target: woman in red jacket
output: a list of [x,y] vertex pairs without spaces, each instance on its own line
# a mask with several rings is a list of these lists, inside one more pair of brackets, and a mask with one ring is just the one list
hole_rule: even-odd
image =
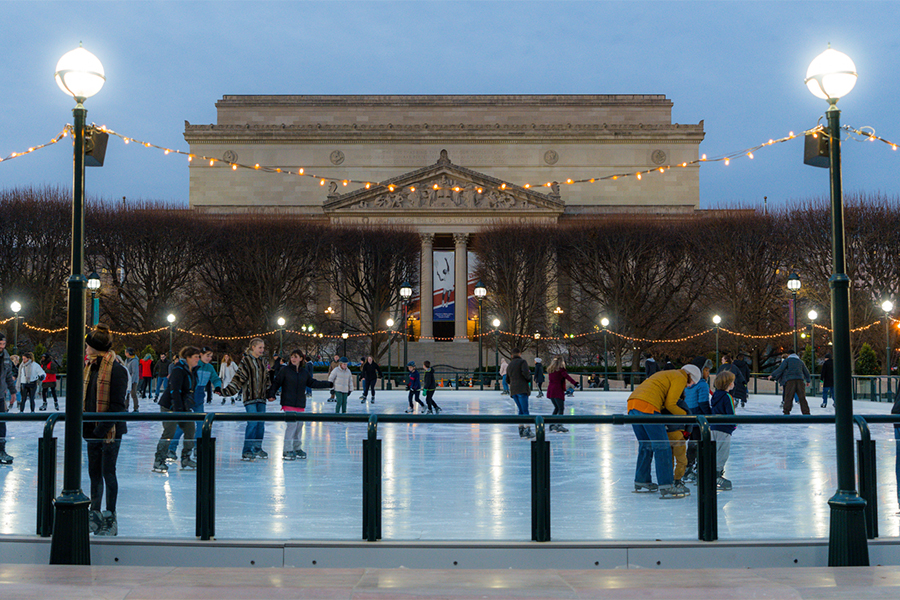
[[[552,360],[550,365],[547,370],[548,376],[548,386],[546,395],[552,402],[554,406],[554,410],[553,415],[560,415],[564,414],[565,391],[565,380],[567,380],[576,386],[576,381],[570,377],[566,370],[565,362],[561,356],[556,356]],[[569,432],[567,428],[560,424],[551,424],[549,428],[552,431],[563,433]]]
[[144,358],[139,361],[141,378],[139,391],[142,399],[147,397],[148,394],[152,394],[152,368],[153,362],[151,354],[147,353]]
[[42,383],[42,398],[43,402],[39,410],[44,412],[47,408],[48,392],[52,394],[56,411],[59,412],[59,405],[56,391],[57,383],[57,368],[55,363],[49,353],[45,353],[42,358],[41,362],[41,366],[46,375]]

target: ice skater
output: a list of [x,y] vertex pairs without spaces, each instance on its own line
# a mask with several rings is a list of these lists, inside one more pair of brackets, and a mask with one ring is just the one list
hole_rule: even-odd
[[[709,377],[714,362],[703,356],[698,356],[690,362],[701,371],[701,378],[695,385],[685,389],[684,398],[690,415],[711,415]],[[686,467],[682,481],[691,482],[696,482],[697,474],[695,466],[700,435],[700,427],[688,426],[689,438],[686,451]]]
[[[11,401],[16,398],[14,366],[6,349],[7,340],[4,333],[0,332],[0,387],[4,391],[0,396],[0,413],[7,413],[7,392]],[[0,464],[9,465],[13,463],[14,457],[10,455],[6,452],[6,422],[0,419]]]
[[768,379],[777,380],[783,387],[783,412],[786,416],[791,413],[795,394],[798,399],[802,414],[809,415],[810,411],[807,401],[805,387],[812,380],[808,369],[805,364],[796,353],[792,353],[774,370]]
[[371,391],[372,398],[371,403],[375,404],[375,398],[376,384],[378,379],[382,378],[382,373],[379,366],[374,360],[374,356],[368,356],[362,364],[361,369],[362,392],[361,403],[366,403],[369,392]]
[[499,375],[501,379],[502,383],[502,395],[509,395],[509,387],[507,375],[508,366],[509,364],[506,358],[502,358],[500,362],[499,369]]
[[[718,490],[727,491],[732,489],[732,482],[724,477],[725,465],[729,456],[732,435],[736,428],[734,424],[712,424],[710,428],[711,437],[716,444],[716,463],[717,477],[716,484]],[[734,415],[736,401],[730,392],[735,388],[735,375],[727,371],[716,375],[714,383],[715,391],[710,402],[713,415]]]
[[37,385],[45,379],[45,374],[43,370],[35,361],[31,352],[27,352],[22,354],[17,383],[20,389],[21,397],[19,404],[19,413],[24,412],[27,400],[30,404],[30,412],[35,413],[35,400]]
[[349,359],[346,357],[340,357],[337,362],[338,366],[334,368],[327,379],[333,384],[333,392],[335,396],[335,413],[346,413],[347,407],[347,399],[353,390],[353,375],[349,367]]
[[[299,350],[293,350],[290,355],[289,360],[275,375],[268,393],[269,401],[274,402],[277,392],[281,391],[280,401],[283,412],[304,412],[306,407],[306,391],[307,387],[326,389],[332,387],[332,383],[328,381],[318,381],[311,377],[306,369],[303,353]],[[288,461],[307,458],[307,453],[301,448],[301,438],[302,423],[298,421],[287,421],[283,445],[283,460]]]
[[[244,354],[230,384],[222,390],[222,396],[232,396],[240,392],[246,412],[250,414],[260,414],[266,412],[268,386],[266,361],[264,357],[265,349],[265,341],[259,338],[253,338],[247,350]],[[265,431],[265,423],[261,421],[248,421],[245,431],[245,437],[242,452],[242,460],[251,461],[257,459],[268,459],[268,454],[262,448],[262,443]]]
[[[531,379],[532,378],[530,369],[526,362],[521,356],[521,350],[515,347],[512,351],[512,359],[509,363],[506,373],[509,387],[509,395],[514,401],[517,407],[518,415],[529,415],[529,408],[528,404],[529,400]],[[530,426],[519,425],[519,436],[525,438],[530,438],[534,437]]]
[[[99,536],[116,536],[118,531],[116,509],[118,489],[116,468],[122,437],[127,431],[127,423],[109,421],[91,422],[85,421],[81,426],[87,449],[87,463],[90,480],[90,498],[89,527],[91,532]],[[109,328],[99,323],[85,338],[87,363],[84,368],[84,383],[83,412],[88,413],[127,413],[126,399],[129,377],[127,370],[111,349],[113,340]],[[105,485],[106,511],[100,511]]]
[[[567,373],[565,362],[561,356],[557,356],[552,359],[547,371],[549,378],[547,396],[553,404],[554,408],[553,415],[563,415],[565,408],[565,382],[568,381],[574,385],[576,384],[575,380]],[[569,430],[561,424],[551,424],[548,430],[566,434]]]
[[42,358],[41,363],[41,367],[44,371],[46,375],[42,383],[42,405],[40,408],[41,412],[47,410],[48,396],[48,392],[52,395],[54,403],[55,410],[59,412],[59,404],[56,389],[58,377],[57,376],[58,371],[56,363],[49,353],[45,353]]
[[[335,354],[331,363],[329,366],[329,377],[332,372],[336,369],[340,367],[340,359],[341,357],[337,354]],[[336,388],[332,388],[328,402],[336,402]]]
[[822,401],[821,408],[826,408],[829,395],[834,401],[834,365],[831,353],[828,353],[824,362],[821,368],[822,390]]
[[[222,382],[223,389],[229,385],[237,370],[237,365],[231,358],[229,354],[224,354],[220,365],[219,374],[219,378]],[[226,404],[228,397],[222,395],[222,405]],[[232,395],[231,400],[231,404],[235,404],[235,399]]]
[[541,398],[544,396],[542,388],[545,378],[542,360],[540,357],[536,357],[534,369],[533,381],[538,391],[537,398]]
[[433,397],[436,390],[436,382],[433,368],[432,370],[430,361],[424,361],[423,365],[425,366],[423,381],[423,388],[425,392],[425,397],[428,414],[441,413],[442,409],[434,402]]
[[[182,412],[189,412],[193,405],[197,380],[195,371],[200,359],[200,349],[193,346],[185,346],[180,353],[180,360],[174,365],[169,377],[169,383],[158,403],[161,413]],[[185,435],[184,444],[181,457],[181,464],[183,469],[196,468],[196,463],[190,459],[194,444],[195,421],[178,422],[174,421],[163,421],[163,432],[158,442],[152,470],[159,473],[168,473],[166,461],[170,443],[177,427],[181,427]]]
[[[201,350],[200,360],[194,371],[196,379],[196,386],[194,391],[193,404],[190,408],[190,412],[205,413],[204,401],[206,396],[206,388],[211,385],[215,387],[215,392],[221,394],[222,382],[218,376],[211,362],[213,355],[212,349],[204,346]],[[184,433],[181,428],[177,427],[168,449],[167,460],[177,461],[177,449],[178,443]],[[201,427],[195,427],[197,440],[201,435]]]
[[425,411],[426,405],[420,399],[421,380],[419,372],[414,361],[409,361],[407,365],[408,370],[407,379],[408,400],[409,408],[404,412],[409,413],[414,413],[415,409],[413,404],[413,400],[422,407],[420,413]]

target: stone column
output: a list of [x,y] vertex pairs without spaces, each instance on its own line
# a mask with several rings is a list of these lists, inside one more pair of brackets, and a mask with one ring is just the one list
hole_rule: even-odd
[[468,277],[467,266],[467,250],[468,234],[454,234],[455,250],[455,327],[454,334],[456,342],[467,342],[467,281]]
[[421,235],[420,300],[421,335],[420,342],[433,342],[433,300],[434,296],[433,291],[433,250],[434,234],[426,233]]

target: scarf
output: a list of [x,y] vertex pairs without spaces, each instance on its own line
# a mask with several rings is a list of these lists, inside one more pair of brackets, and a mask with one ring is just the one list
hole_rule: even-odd
[[[96,391],[97,391],[96,412],[107,412],[109,408],[109,401],[111,374],[116,361],[116,354],[112,351],[108,351],[100,358],[100,367],[98,373]],[[83,394],[83,402],[85,402],[90,379],[91,361],[86,364],[84,371]],[[116,432],[115,424],[105,436],[105,441],[108,442],[115,440]]]

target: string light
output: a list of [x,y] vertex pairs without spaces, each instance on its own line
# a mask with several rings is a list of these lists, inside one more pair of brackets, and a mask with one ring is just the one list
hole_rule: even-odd
[[0,156],[0,162],[8,161],[14,158],[18,158],[50,146],[59,142],[60,140],[68,135],[68,126],[47,143],[31,147],[29,147],[26,151],[20,152],[13,152],[4,158]]

